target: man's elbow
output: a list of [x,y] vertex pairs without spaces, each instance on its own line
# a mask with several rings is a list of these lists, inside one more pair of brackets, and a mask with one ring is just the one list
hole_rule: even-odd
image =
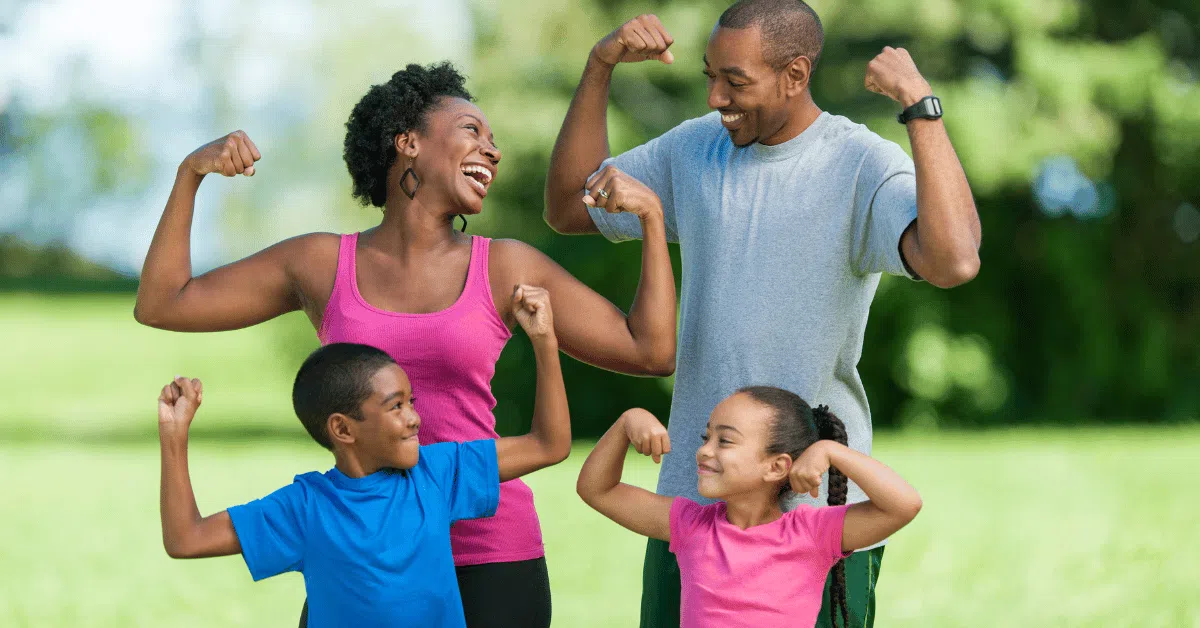
[[543,217],[548,226],[559,235],[573,235],[579,233],[579,229],[569,220],[567,212],[554,208],[550,202],[547,202],[543,213]]
[[939,288],[947,289],[957,287],[972,281],[978,274],[981,264],[977,251],[965,254],[946,264],[936,272],[925,278],[927,282]]
[[914,490],[910,499],[906,500],[903,513],[908,523],[914,520],[921,510],[923,505],[920,495]]

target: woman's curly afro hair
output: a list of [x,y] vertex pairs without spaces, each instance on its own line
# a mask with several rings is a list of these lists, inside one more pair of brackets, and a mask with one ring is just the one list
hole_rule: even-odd
[[403,70],[395,73],[388,82],[372,86],[365,95],[355,106],[346,125],[347,129],[343,155],[353,183],[353,196],[363,205],[384,206],[386,198],[386,175],[397,156],[394,141],[395,137],[412,129],[423,130],[427,113],[435,108],[444,96],[472,100],[471,96],[464,86],[465,79],[450,62],[427,65],[410,64]]

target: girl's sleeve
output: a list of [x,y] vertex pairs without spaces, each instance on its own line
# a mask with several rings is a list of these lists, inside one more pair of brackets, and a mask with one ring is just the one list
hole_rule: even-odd
[[684,497],[677,497],[672,503],[670,510],[669,519],[670,538],[669,551],[674,553],[685,544],[688,539],[694,536],[701,522],[704,507]]
[[838,506],[816,507],[799,506],[794,512],[801,515],[797,520],[802,521],[814,543],[820,556],[825,557],[829,560],[831,566],[839,560],[848,556],[853,552],[842,552],[842,541],[845,517],[849,506],[845,505]]

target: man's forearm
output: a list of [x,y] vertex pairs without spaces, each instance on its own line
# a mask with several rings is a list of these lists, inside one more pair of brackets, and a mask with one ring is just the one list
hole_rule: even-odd
[[546,221],[552,226],[563,231],[582,226],[581,221],[585,219],[590,227],[591,221],[581,200],[584,186],[588,178],[610,154],[607,133],[607,106],[613,67],[599,60],[592,53],[588,60],[552,152],[547,178],[545,200]]
[[981,225],[967,178],[942,121],[917,119],[907,124],[915,164],[918,212],[916,245],[919,250],[919,262],[913,266],[927,281],[945,287],[964,283],[974,277],[979,267],[978,251],[981,240]]

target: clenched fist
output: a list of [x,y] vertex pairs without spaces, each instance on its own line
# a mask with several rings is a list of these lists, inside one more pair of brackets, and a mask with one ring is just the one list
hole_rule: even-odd
[[512,299],[512,311],[519,324],[525,331],[532,341],[554,338],[553,316],[548,292],[543,288],[521,284],[515,287]]
[[239,130],[201,146],[185,158],[183,165],[189,171],[200,176],[212,173],[218,173],[230,178],[240,173],[252,177],[255,172],[254,163],[261,159],[261,155],[254,143],[244,131]]
[[635,215],[640,219],[662,214],[661,200],[653,190],[635,178],[610,165],[593,174],[587,182],[583,200],[586,204],[604,209],[609,213],[627,212]]
[[929,84],[920,73],[908,52],[903,48],[893,48],[889,46],[884,48],[882,52],[869,62],[864,84],[868,90],[885,95],[900,103],[905,108],[932,94],[932,90]]
[[647,14],[630,20],[612,32],[595,45],[592,52],[596,59],[610,67],[622,62],[636,62],[656,59],[668,64],[673,62],[674,56],[668,49],[673,43],[673,39],[655,15]]

